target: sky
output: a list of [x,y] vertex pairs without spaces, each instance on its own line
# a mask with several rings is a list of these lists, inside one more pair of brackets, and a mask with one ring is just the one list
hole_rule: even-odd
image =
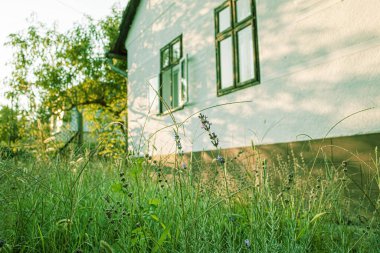
[[7,87],[4,87],[3,80],[10,72],[10,67],[5,64],[10,61],[12,54],[11,48],[3,46],[7,40],[7,36],[12,33],[16,33],[25,29],[29,26],[27,20],[32,14],[36,16],[37,20],[49,25],[57,24],[60,31],[64,31],[70,28],[74,23],[83,21],[84,15],[88,15],[97,20],[107,15],[111,12],[111,7],[118,2],[124,9],[127,4],[128,0],[2,0],[0,7],[0,106],[8,104],[10,103],[5,99],[4,94],[7,90]]

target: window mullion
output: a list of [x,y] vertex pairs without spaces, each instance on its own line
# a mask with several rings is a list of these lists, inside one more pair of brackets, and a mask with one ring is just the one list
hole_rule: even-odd
[[233,47],[232,45],[233,53],[233,86],[236,87],[237,87],[238,81],[239,65],[238,62],[238,43],[237,32],[234,30],[232,34],[232,39]]
[[230,36],[232,36],[233,30],[232,28],[229,29],[223,32],[217,34],[216,37],[217,40],[220,41]]
[[235,0],[231,0],[231,24],[232,28],[234,28],[237,21],[236,3],[236,1]]
[[247,20],[247,21],[240,23],[237,25],[236,26],[234,30],[237,32],[247,27],[247,26],[251,26],[251,28],[253,23],[252,20]]
[[232,35],[233,61],[233,87],[237,87],[238,83],[239,64],[238,63],[238,48],[237,33],[235,28],[237,20],[236,2],[235,0],[231,0],[232,24]]
[[173,79],[173,67],[171,67],[169,71],[170,71],[169,88],[170,86],[170,109],[173,109],[174,107],[174,94]]
[[172,63],[172,59],[173,51],[172,53],[173,48],[171,44],[169,44],[169,66],[171,69]]
[[163,70],[161,70],[159,76],[159,92],[158,90],[159,96],[159,111],[161,114],[164,110],[163,105]]

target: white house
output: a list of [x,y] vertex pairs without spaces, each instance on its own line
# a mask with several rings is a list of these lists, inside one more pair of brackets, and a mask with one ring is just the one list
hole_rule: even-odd
[[178,126],[184,152],[214,149],[197,116],[199,111],[208,116],[212,129],[218,136],[221,147],[226,149],[249,146],[252,140],[256,145],[283,143],[283,144],[312,139],[347,140],[358,140],[369,141],[372,147],[380,144],[380,74],[380,1],[376,0],[148,0],[130,0],[123,17],[118,40],[109,55],[113,57],[126,58],[128,62],[128,118],[130,145],[135,151],[168,154],[175,152],[176,146],[173,131],[173,119]]

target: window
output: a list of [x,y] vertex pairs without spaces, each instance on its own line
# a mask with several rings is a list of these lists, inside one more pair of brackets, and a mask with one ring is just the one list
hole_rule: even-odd
[[182,35],[173,40],[167,45],[161,49],[160,56],[160,83],[159,94],[161,98],[159,104],[159,113],[164,113],[178,109],[182,108],[187,101],[187,58],[183,57],[182,40]]
[[228,0],[215,9],[215,35],[217,67],[217,95],[223,95],[239,89],[254,85],[259,83],[259,65],[257,39],[256,21],[254,0]]

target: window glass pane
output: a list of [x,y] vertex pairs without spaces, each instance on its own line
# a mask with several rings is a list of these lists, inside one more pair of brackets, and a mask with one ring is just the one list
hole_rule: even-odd
[[161,101],[161,111],[164,112],[171,108],[171,69],[167,70],[162,72],[162,84],[161,89],[162,89],[161,93],[163,101],[162,103]]
[[219,12],[219,32],[221,32],[225,30],[230,27],[231,23],[230,7],[229,6]]
[[179,65],[176,65],[172,70],[172,104],[173,108],[177,107],[179,106],[180,90],[180,76],[179,74],[180,70]]
[[173,45],[173,49],[172,62],[174,62],[178,61],[181,57],[181,44],[179,40],[178,42],[177,42]]
[[219,43],[220,47],[220,61],[221,81],[221,89],[223,89],[229,87],[233,85],[233,61],[232,42],[232,38],[230,37],[228,38],[223,40]]
[[249,26],[245,28],[238,32],[238,36],[239,64],[239,81],[240,83],[254,78],[254,72],[255,74],[254,67],[255,69],[254,62],[254,56],[253,43],[252,30],[251,26]]
[[236,4],[237,12],[237,21],[239,22],[249,16],[250,16],[251,12],[251,6],[250,4],[251,0],[237,0],[237,6]]
[[169,64],[169,48],[168,48],[163,51],[162,52],[161,58],[162,68],[164,68],[168,66]]

